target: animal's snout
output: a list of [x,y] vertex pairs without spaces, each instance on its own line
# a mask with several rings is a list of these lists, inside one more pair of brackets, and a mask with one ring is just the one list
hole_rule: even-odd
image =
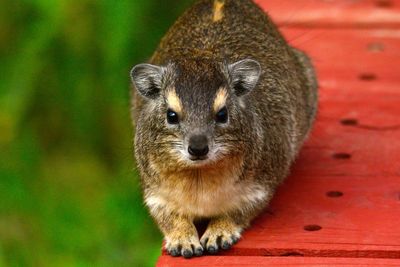
[[194,136],[190,137],[189,142],[188,151],[191,156],[198,157],[203,157],[207,155],[209,151],[208,140],[206,136],[204,135],[192,135]]

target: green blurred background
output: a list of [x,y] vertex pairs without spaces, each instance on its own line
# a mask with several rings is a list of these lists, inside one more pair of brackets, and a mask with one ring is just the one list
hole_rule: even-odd
[[0,266],[153,266],[160,252],[161,236],[148,214],[143,204],[132,152],[132,130],[129,111],[129,71],[133,65],[145,61],[149,57],[164,33],[177,17],[189,4],[190,0],[159,1],[153,0],[0,0]]

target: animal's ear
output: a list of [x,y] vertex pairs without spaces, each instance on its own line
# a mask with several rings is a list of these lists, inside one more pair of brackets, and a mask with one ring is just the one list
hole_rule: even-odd
[[257,61],[249,59],[245,59],[229,65],[228,69],[231,80],[231,82],[237,96],[242,96],[248,93],[254,89],[258,81],[261,74],[261,66]]
[[139,64],[132,69],[130,73],[131,79],[135,87],[139,93],[143,96],[147,98],[153,99],[157,98],[160,94],[163,76],[164,72],[164,68],[159,66],[148,64]]

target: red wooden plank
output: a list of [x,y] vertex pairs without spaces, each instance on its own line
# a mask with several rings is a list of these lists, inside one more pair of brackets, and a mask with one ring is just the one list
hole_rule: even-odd
[[199,267],[207,267],[211,266],[216,267],[228,267],[251,266],[267,267],[274,266],[341,266],[352,267],[369,266],[373,267],[378,266],[400,266],[400,259],[372,259],[338,258],[319,258],[315,257],[311,258],[307,257],[257,257],[245,256],[237,257],[233,256],[229,257],[218,256],[195,258],[189,260],[178,258],[174,258],[167,256],[161,256],[157,265],[159,267],[190,267],[194,266]]
[[290,25],[312,27],[362,27],[366,28],[377,27],[396,27],[400,26],[400,0],[357,0],[298,0],[294,1],[270,0],[255,0],[266,12],[270,14],[275,22],[281,26]]
[[[400,65],[400,29],[392,29],[358,30],[350,29],[346,30],[330,29],[316,29],[284,28],[282,31],[291,44],[307,52],[313,60],[318,72],[318,76],[322,86],[328,86],[342,81],[351,82],[355,85],[362,85],[366,87],[374,87],[379,86],[379,89],[388,90],[392,89],[391,83],[400,83],[400,72],[399,68],[395,67]],[[400,91],[397,86],[396,91]]]
[[255,221],[250,229],[244,233],[243,239],[231,250],[224,255],[269,255],[276,256],[289,255],[346,257],[400,258],[400,222],[398,218],[400,211],[400,177],[318,177],[312,178],[297,175],[288,179],[279,190],[267,211]]
[[400,159],[400,105],[400,93],[392,93],[376,92],[357,90],[344,90],[338,89],[321,89],[321,93],[319,113],[316,123],[309,139],[302,151],[293,169],[295,175],[305,175],[314,177],[337,176],[378,176],[391,176],[395,177],[400,175],[400,167],[396,159]]
[[[400,108],[398,104],[400,100],[400,71],[396,66],[400,66],[400,30],[387,30],[388,34],[382,35],[380,30],[311,30],[311,35],[317,34],[315,38],[309,42],[301,44],[300,48],[306,51],[313,59],[317,68],[318,75],[321,86],[320,91],[320,104],[319,115],[310,140],[301,154],[296,169],[308,175],[316,176],[321,175],[390,175],[395,176],[400,174],[400,169],[393,159],[400,158],[400,145],[397,141],[400,137]],[[286,29],[284,32],[288,39],[298,36],[302,29]],[[369,44],[383,44],[383,51],[372,51],[368,49]],[[334,153],[348,153],[352,157],[347,159],[333,159]],[[358,77],[363,74],[373,74],[375,78],[364,80]]]

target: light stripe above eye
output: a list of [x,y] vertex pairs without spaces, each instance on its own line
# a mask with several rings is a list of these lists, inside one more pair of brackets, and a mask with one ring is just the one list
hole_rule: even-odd
[[227,92],[226,88],[222,87],[220,88],[219,88],[216,94],[214,101],[213,108],[215,112],[217,112],[226,105],[227,96]]
[[182,105],[180,99],[176,93],[175,89],[171,89],[167,91],[166,96],[166,100],[170,109],[171,109],[175,112],[180,113],[182,113]]

